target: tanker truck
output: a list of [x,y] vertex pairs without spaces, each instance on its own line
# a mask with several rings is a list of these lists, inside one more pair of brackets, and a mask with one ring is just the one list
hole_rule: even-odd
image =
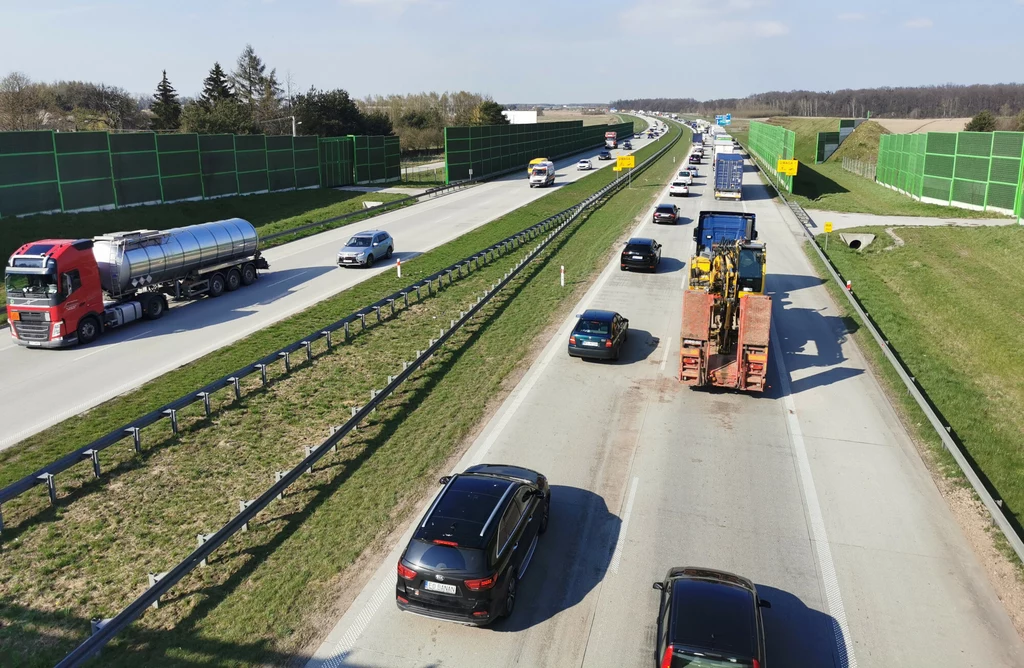
[[205,296],[214,297],[253,283],[268,265],[258,249],[258,236],[254,226],[240,217],[162,231],[146,230],[118,232],[87,239],[49,239],[22,244],[9,259],[5,268],[7,315],[15,343],[30,347],[55,348],[92,342],[106,330],[139,320],[157,320],[168,310],[168,295],[180,301]]

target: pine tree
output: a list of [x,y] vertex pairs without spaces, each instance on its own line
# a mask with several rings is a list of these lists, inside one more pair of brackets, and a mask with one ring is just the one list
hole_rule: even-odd
[[230,76],[230,81],[238,100],[252,112],[264,95],[265,91],[265,74],[266,66],[256,53],[251,45],[248,43],[238,58],[235,69]]
[[153,122],[153,128],[159,130],[177,130],[180,126],[182,107],[175,90],[167,78],[166,70],[164,70],[162,78],[157,88],[151,110],[156,117]]
[[227,99],[233,97],[233,93],[226,74],[219,63],[216,61],[208,76],[204,79],[204,86],[200,99],[204,106],[210,108],[219,100]]
[[990,132],[996,130],[996,122],[994,117],[989,110],[982,110],[969,121],[965,126],[965,131]]

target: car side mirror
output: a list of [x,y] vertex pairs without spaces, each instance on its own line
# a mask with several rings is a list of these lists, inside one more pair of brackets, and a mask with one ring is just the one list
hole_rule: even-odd
[[439,480],[439,484],[445,485],[446,484],[451,480],[452,476],[442,476]]
[[379,242],[374,242],[372,245],[375,247],[379,245]]
[[653,589],[657,590],[664,591],[664,583],[662,582],[654,582],[653,585]]
[[758,603],[759,607],[766,608],[770,609],[772,607],[770,601],[762,599],[761,600],[760,598]]

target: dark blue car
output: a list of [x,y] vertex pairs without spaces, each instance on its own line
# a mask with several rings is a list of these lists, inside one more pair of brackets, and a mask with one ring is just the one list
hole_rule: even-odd
[[611,153],[607,151],[603,151],[599,153],[598,159],[601,160],[611,160],[612,158]]
[[569,338],[568,353],[570,357],[618,360],[621,349],[628,337],[628,320],[616,312],[604,310],[589,309],[578,316],[578,320]]

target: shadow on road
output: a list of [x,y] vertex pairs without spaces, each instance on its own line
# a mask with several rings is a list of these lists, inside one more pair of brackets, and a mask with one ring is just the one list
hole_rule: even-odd
[[608,569],[620,529],[620,519],[609,511],[602,497],[588,490],[567,486],[553,485],[549,531],[540,540],[532,563],[520,586],[519,598],[513,615],[486,628],[503,633],[516,633],[540,624],[577,605],[603,580]]
[[809,608],[796,596],[786,591],[762,584],[756,584],[760,598],[770,602],[772,607],[762,611],[765,632],[767,663],[773,666],[849,666],[844,644],[837,645],[834,639],[841,637],[841,630],[837,622],[828,614]]

